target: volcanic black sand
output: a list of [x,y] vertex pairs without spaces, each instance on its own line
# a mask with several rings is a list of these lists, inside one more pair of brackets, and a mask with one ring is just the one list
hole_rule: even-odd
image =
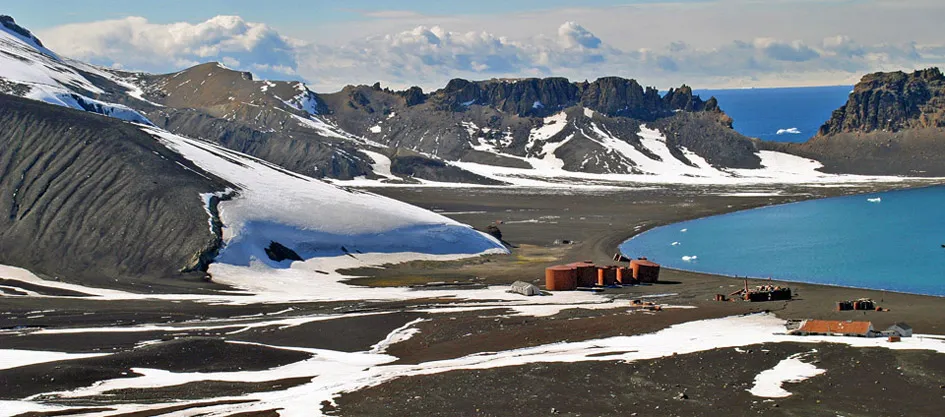
[[[870,320],[878,330],[900,320],[911,324],[917,333],[945,334],[945,300],[935,297],[790,283],[797,296],[790,302],[749,303],[712,301],[716,293],[728,294],[743,286],[743,280],[664,269],[660,284],[606,290],[604,294],[622,301],[652,295],[661,303],[697,307],[653,312],[628,312],[626,307],[594,310],[572,309],[547,317],[515,315],[504,309],[429,314],[416,311],[450,300],[423,299],[395,302],[357,302],[215,305],[184,301],[96,301],[81,297],[37,298],[0,296],[0,347],[5,348],[119,354],[0,370],[2,398],[15,398],[86,386],[99,379],[134,377],[132,368],[214,371],[263,369],[304,359],[309,354],[252,344],[221,343],[225,340],[289,347],[327,349],[351,352],[368,350],[393,330],[419,318],[417,334],[386,349],[403,365],[545,344],[654,332],[678,323],[764,311],[786,319],[822,318]],[[324,407],[336,415],[656,415],[769,415],[808,416],[935,415],[945,404],[945,356],[928,352],[860,349],[830,344],[770,344],[747,347],[745,353],[724,349],[629,363],[607,362],[551,363],[406,377],[339,397],[337,407]],[[465,189],[391,188],[373,191],[437,211],[482,230],[496,222],[512,248],[512,256],[490,256],[452,262],[412,262],[395,266],[349,270],[352,285],[401,286],[441,282],[460,288],[525,280],[542,285],[545,266],[580,260],[610,263],[618,244],[634,234],[664,224],[752,207],[884,189],[831,187],[782,188],[778,195],[720,196],[718,192],[769,192],[763,188],[647,187],[636,189],[589,191],[469,188]],[[213,402],[222,397],[282,389],[305,383],[305,378],[250,383],[210,381],[153,389],[122,390],[101,396],[72,398],[38,397],[37,401],[90,409],[131,402],[154,403],[159,410],[141,415],[158,415],[176,410],[198,411],[203,405],[175,408],[167,402],[186,399]],[[792,397],[766,401],[747,392],[755,375],[791,355],[816,349],[810,356],[827,373],[796,384],[785,384]],[[138,332],[43,333],[33,330],[107,326],[156,324],[160,327]],[[871,297],[889,312],[836,312],[836,300]],[[346,312],[347,317],[292,326],[251,324],[269,320]]]

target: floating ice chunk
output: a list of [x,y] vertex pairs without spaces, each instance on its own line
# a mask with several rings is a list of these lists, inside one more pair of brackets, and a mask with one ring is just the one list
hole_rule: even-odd
[[801,132],[798,128],[794,127],[786,129],[779,129],[776,133],[777,135],[792,134],[801,134]]
[[672,244],[670,245],[675,246],[679,246],[680,244],[680,242],[676,241],[677,242],[672,242]]
[[683,256],[681,259],[686,262],[692,262],[697,260],[698,258],[698,256],[693,255],[691,256]]
[[688,229],[686,228],[684,228],[679,231],[683,233],[684,233],[688,231]]
[[871,203],[878,203],[882,202],[882,199],[879,197],[875,197],[877,198],[868,198],[867,201]]

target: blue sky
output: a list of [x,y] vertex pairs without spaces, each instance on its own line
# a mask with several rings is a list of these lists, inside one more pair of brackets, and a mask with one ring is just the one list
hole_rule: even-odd
[[194,23],[206,20],[216,15],[238,15],[275,26],[288,31],[296,31],[308,25],[369,20],[362,11],[381,10],[407,11],[428,15],[466,15],[511,13],[568,7],[597,7],[632,4],[657,3],[697,2],[705,0],[681,0],[675,1],[645,0],[549,0],[489,0],[459,1],[403,0],[397,1],[375,0],[347,0],[343,1],[299,0],[262,1],[258,0],[169,0],[147,1],[111,0],[84,0],[80,2],[64,2],[60,0],[33,0],[23,1],[13,0],[4,5],[2,12],[12,15],[18,20],[38,30],[69,23],[119,18],[132,15],[145,17],[156,23],[169,23],[183,21]]
[[438,88],[451,78],[535,77],[560,76],[578,80],[620,75],[662,88],[684,83],[700,88],[727,88],[853,84],[866,72],[914,69],[945,65],[945,46],[940,23],[945,20],[945,0],[476,0],[471,1],[385,0],[141,0],[5,0],[1,13],[11,14],[19,23],[34,31],[48,47],[60,54],[103,66],[158,73],[171,72],[211,60],[270,79],[302,79],[321,91],[336,90],[348,84],[382,84],[396,88],[418,85],[426,89]]

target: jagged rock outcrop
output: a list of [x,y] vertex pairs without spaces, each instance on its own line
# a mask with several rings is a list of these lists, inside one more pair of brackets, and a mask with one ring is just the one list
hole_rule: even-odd
[[937,68],[931,68],[908,73],[900,72],[867,74],[855,87],[845,106],[834,111],[830,119],[820,128],[819,135],[824,136],[843,133],[882,131],[897,132],[905,129],[945,127],[945,75]]
[[[221,240],[208,228],[208,215],[200,195],[236,187],[203,171],[134,126],[118,120],[7,95],[0,95],[0,188],[0,264],[25,267],[42,276],[93,285],[98,284],[146,292],[169,286],[185,286],[202,281],[204,273],[196,262],[203,254],[218,248]],[[187,269],[197,269],[191,273],[181,273]],[[167,277],[191,279],[163,280]]]
[[475,82],[461,79],[451,80],[446,87],[433,93],[430,98],[437,102],[440,110],[462,111],[474,104],[493,108],[520,116],[544,117],[570,107],[578,105],[611,116],[624,116],[646,121],[671,115],[674,110],[701,111],[706,109],[705,103],[697,96],[693,96],[691,88],[684,85],[678,89],[670,89],[666,95],[661,97],[658,90],[652,87],[644,87],[634,80],[617,77],[605,77],[591,82],[573,83],[565,78],[555,78],[501,79]]
[[790,153],[817,160],[824,164],[823,172],[877,175],[945,176],[945,77],[937,67],[911,73],[897,72],[868,74],[855,86],[846,104],[833,112],[831,117],[809,141],[795,144],[785,143],[760,142],[759,146],[764,149]]
[[8,15],[0,15],[0,25],[4,26],[10,30],[26,39],[30,40],[37,45],[41,47],[45,47],[44,46],[41,41],[27,29],[22,27],[15,22],[14,18]]

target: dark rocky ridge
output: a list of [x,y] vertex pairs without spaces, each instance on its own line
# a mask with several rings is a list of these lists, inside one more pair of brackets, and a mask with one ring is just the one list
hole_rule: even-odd
[[945,75],[937,68],[931,68],[907,74],[901,71],[888,73],[876,73],[865,75],[854,88],[845,106],[833,112],[832,116],[820,129],[818,135],[823,136],[844,133],[882,131],[897,132],[905,129],[922,128],[945,128]]
[[21,36],[34,42],[39,46],[44,47],[41,41],[27,29],[17,24],[12,16],[6,15],[0,15],[0,24]]
[[643,87],[635,80],[616,77],[605,77],[592,82],[573,83],[565,78],[533,78],[514,80],[469,81],[461,79],[455,79],[449,82],[446,87],[433,93],[429,98],[438,103],[438,108],[444,110],[462,111],[471,104],[477,104],[520,116],[544,117],[573,106],[581,106],[611,116],[622,116],[647,121],[669,116],[676,110],[693,111],[718,111],[716,101],[704,102],[697,96],[693,96],[691,88],[685,85],[677,89],[671,89],[662,98],[657,88]]
[[[600,173],[635,173],[635,163],[601,144],[595,132],[606,131],[612,136],[631,145],[644,154],[649,154],[637,135],[641,124],[647,123],[667,130],[668,143],[674,156],[685,161],[680,147],[684,146],[697,152],[712,164],[720,167],[760,168],[755,142],[732,130],[730,118],[722,112],[714,98],[704,101],[687,86],[669,90],[663,97],[654,87],[643,88],[637,81],[608,76],[592,82],[573,83],[563,78],[473,81],[454,79],[444,88],[427,95],[418,88],[397,92],[379,86],[349,86],[337,93],[321,95],[334,121],[344,129],[396,149],[402,148],[451,161],[459,161],[518,168],[531,168],[522,158],[542,158],[543,144],[569,141],[555,150],[555,156],[563,161],[565,171]],[[568,114],[568,126],[553,137],[536,141],[529,137],[532,130],[545,124],[545,117],[563,112]],[[495,150],[485,153],[479,148],[485,143]]]
[[[0,95],[0,198],[0,264],[25,267],[42,276],[93,285],[104,284],[145,292],[164,286],[188,286],[203,280],[201,258],[219,247],[219,238],[208,228],[208,217],[199,194],[237,188],[205,172],[132,125],[113,119],[7,95]],[[164,280],[170,277],[189,278],[181,280]],[[198,270],[190,274],[181,270]]]
[[897,72],[868,74],[855,86],[846,104],[833,112],[831,117],[820,129],[817,135],[805,143],[787,143],[759,142],[760,148],[790,153],[817,160],[824,164],[823,172],[877,175],[945,176],[945,75],[936,67],[911,73]]

